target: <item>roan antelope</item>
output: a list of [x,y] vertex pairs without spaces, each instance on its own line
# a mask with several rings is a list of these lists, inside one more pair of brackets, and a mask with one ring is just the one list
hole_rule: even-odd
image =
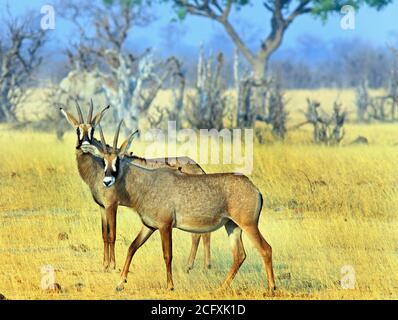
[[108,270],[111,263],[115,268],[114,248],[110,246],[108,235],[109,226],[102,201],[100,198],[100,188],[98,188],[98,178],[102,168],[100,162],[89,153],[85,147],[91,145],[98,145],[99,141],[94,138],[94,132],[102,117],[109,108],[109,105],[105,108],[92,119],[93,107],[93,102],[91,101],[87,119],[85,123],[82,112],[76,99],[76,108],[78,116],[78,120],[70,113],[61,108],[60,110],[70,124],[75,128],[77,136],[77,141],[75,151],[78,170],[79,174],[82,179],[89,187],[94,201],[99,205],[101,213],[102,230],[102,234],[104,245],[104,249],[103,262],[104,270]]
[[122,144],[119,150],[117,146],[120,124],[115,135],[112,151],[108,149],[100,127],[102,150],[101,157],[104,169],[103,182],[106,187],[103,194],[105,209],[111,211],[120,204],[135,209],[139,216],[143,225],[141,230],[129,247],[120,282],[117,286],[118,291],[123,290],[128,275],[130,264],[135,253],[157,229],[160,233],[163,252],[167,273],[167,288],[172,290],[174,286],[172,276],[172,229],[177,228],[185,231],[201,233],[214,231],[225,225],[231,244],[233,256],[233,264],[221,288],[228,287],[246,257],[241,236],[243,230],[248,236],[263,258],[264,265],[267,275],[269,289],[275,289],[272,261],[272,248],[263,237],[258,228],[258,222],[263,203],[262,195],[249,178],[241,174],[227,173],[197,175],[185,174],[177,170],[172,170],[168,168],[148,169],[133,162],[126,154],[134,136],[133,132]]
[[[76,100],[76,108],[78,116],[78,120],[70,113],[61,108],[61,112],[76,131],[77,137],[76,147],[75,151],[78,170],[81,178],[89,187],[93,198],[96,203],[100,207],[102,227],[102,236],[104,244],[103,266],[105,271],[110,268],[115,269],[115,251],[114,251],[116,235],[116,211],[107,216],[103,202],[102,193],[103,187],[103,170],[102,161],[92,155],[89,151],[93,152],[92,146],[102,150],[102,146],[101,142],[94,138],[94,133],[102,118],[109,106],[106,107],[93,118],[93,102],[91,99],[87,120],[84,121],[82,110]],[[204,170],[194,161],[188,157],[166,158],[147,159],[138,157],[131,154],[128,157],[131,161],[145,167],[152,168],[168,167],[172,169],[187,173],[196,174],[205,174]],[[188,261],[187,271],[192,270],[200,239],[202,236],[205,252],[205,266],[210,269],[210,233],[192,234],[192,246]]]

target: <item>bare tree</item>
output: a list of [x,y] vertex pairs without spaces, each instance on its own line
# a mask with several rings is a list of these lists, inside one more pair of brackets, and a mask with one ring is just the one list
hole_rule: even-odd
[[252,127],[255,121],[256,117],[256,113],[252,107],[252,89],[254,85],[252,78],[250,74],[247,70],[242,72],[239,49],[235,48],[234,55],[233,70],[234,68],[234,78],[236,97],[236,117],[237,127],[242,128],[248,127]]
[[206,128],[210,129],[214,128],[219,130],[224,128],[224,117],[226,114],[226,98],[224,85],[221,78],[221,72],[223,67],[224,59],[222,53],[219,53],[215,62],[212,54],[206,59],[202,45],[199,52],[199,56],[197,68],[197,81],[195,89],[196,93],[192,96],[188,96],[189,102],[189,106],[186,111],[188,121],[194,128]]
[[40,50],[46,42],[46,36],[43,30],[31,24],[31,17],[27,16],[16,18],[12,17],[8,12],[8,18],[3,22],[2,33],[0,40],[0,121],[14,122],[17,121],[15,111],[18,106],[26,96],[28,84],[33,80],[35,72],[42,61]]
[[396,49],[390,48],[393,52],[395,54],[395,58],[393,62],[389,77],[388,84],[387,93],[391,100],[392,105],[391,108],[391,117],[393,121],[396,120],[396,116],[398,105],[398,50]]
[[394,64],[390,72],[388,80],[388,85],[386,94],[377,96],[370,96],[368,89],[367,81],[363,80],[356,90],[356,97],[357,119],[359,122],[375,120],[385,122],[391,122],[396,121],[396,116],[398,105],[398,72]]
[[368,111],[369,106],[370,102],[368,91],[367,81],[363,79],[360,84],[356,89],[356,98],[357,118],[357,122],[361,122],[365,121],[365,117]]
[[333,113],[329,115],[320,109],[320,103],[309,99],[307,99],[307,110],[304,114],[307,120],[296,127],[298,127],[307,124],[312,124],[313,128],[313,141],[319,144],[334,145],[339,144],[344,137],[344,131],[343,127],[346,119],[347,114],[346,111],[342,111],[341,104],[337,102],[334,102]]
[[[247,71],[242,76],[240,69],[239,52],[235,49],[234,60],[234,76],[237,99],[237,127],[252,127],[256,121],[261,121],[271,126],[273,135],[278,138],[284,139],[287,131],[286,128],[286,122],[288,114],[286,111],[286,102],[283,96],[280,85],[275,79],[269,78],[266,83],[266,87],[263,87],[260,108],[253,108],[254,101],[253,92],[257,85],[256,83]],[[264,141],[264,139],[260,137],[259,141]]]
[[286,122],[288,114],[286,110],[286,102],[282,91],[279,84],[275,83],[271,86],[270,90],[266,108],[266,116],[262,119],[258,114],[257,118],[264,121],[272,127],[272,131],[273,135],[279,138],[284,139],[287,131],[286,128]]
[[152,114],[154,113],[148,115],[147,119],[149,123],[151,128],[160,128],[164,122],[165,118],[169,121],[175,121],[177,130],[182,129],[183,118],[182,120],[184,104],[185,88],[185,76],[182,70],[180,62],[176,59],[174,60],[176,71],[171,78],[172,101],[171,105],[161,107],[159,106],[154,106],[157,115]]
[[168,120],[176,122],[176,129],[178,130],[182,128],[182,118],[183,114],[184,102],[185,91],[186,81],[185,74],[183,73],[181,63],[176,59],[174,59],[175,67],[175,71],[172,77],[172,82],[171,84],[173,97],[172,98],[172,104],[171,109],[166,109],[168,114]]
[[374,120],[382,122],[393,122],[395,119],[395,102],[394,97],[388,95],[376,96],[369,98],[369,105],[368,116],[369,120]]
[[329,124],[333,126],[331,136],[329,136],[329,144],[339,144],[344,137],[345,133],[343,127],[347,116],[347,112],[342,110],[342,104],[335,101],[334,103],[332,116],[331,116]]
[[[112,3],[105,3],[100,4],[71,2],[64,6],[63,16],[75,24],[80,34],[80,42],[74,45],[72,50],[69,50],[68,55],[76,69],[89,70],[104,81],[98,91],[103,93],[108,101],[114,108],[114,118],[118,121],[124,118],[127,130],[139,127],[139,120],[142,114],[146,114],[159,91],[171,77],[180,75],[180,65],[176,58],[172,57],[164,61],[155,61],[152,50],[146,50],[141,56],[136,56],[128,52],[126,45],[128,37],[135,25],[146,25],[151,19],[151,15],[147,13],[144,5],[122,0]],[[91,35],[84,25],[88,22],[95,27]]]

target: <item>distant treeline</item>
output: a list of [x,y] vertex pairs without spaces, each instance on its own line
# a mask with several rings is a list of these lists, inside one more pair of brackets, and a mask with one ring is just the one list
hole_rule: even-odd
[[[370,88],[387,88],[392,71],[398,68],[393,54],[387,45],[382,47],[377,47],[360,40],[337,40],[330,43],[322,42],[310,37],[303,37],[296,47],[287,49],[282,49],[271,59],[269,67],[272,75],[277,78],[284,89],[312,89],[324,87],[339,88],[352,88],[357,87],[365,80]],[[53,62],[43,64],[40,71],[40,77],[45,84],[50,78],[53,83],[59,82],[70,70],[66,57],[49,54],[47,60]],[[175,55],[181,62],[188,86],[194,86],[196,80],[198,52],[185,52]],[[225,59],[225,67],[222,74],[227,87],[233,86],[233,53],[229,46],[222,46],[229,49],[223,51]],[[212,51],[215,56],[218,52],[216,47],[205,46],[206,51]]]
[[393,53],[387,46],[381,47],[376,47],[361,41],[343,41],[339,40],[326,48],[314,48],[314,52],[309,52],[311,47],[307,48],[305,57],[301,52],[293,52],[282,57],[276,57],[270,64],[272,72],[278,77],[285,88],[307,88],[332,87],[336,88],[355,87],[359,86],[364,80],[370,88],[378,88],[387,87],[392,71],[398,67]]

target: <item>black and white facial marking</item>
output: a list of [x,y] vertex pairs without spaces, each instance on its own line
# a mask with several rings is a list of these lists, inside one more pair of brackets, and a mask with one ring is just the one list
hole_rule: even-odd
[[104,174],[103,183],[105,187],[111,187],[116,181],[119,169],[119,165],[120,161],[118,156],[113,154],[109,155],[105,155],[103,161],[104,159]]
[[[76,148],[80,148],[82,146],[87,145],[91,145],[93,138],[94,132],[94,128],[89,124],[80,124],[76,129],[77,136],[78,138],[78,142]],[[85,150],[82,151],[85,152]]]

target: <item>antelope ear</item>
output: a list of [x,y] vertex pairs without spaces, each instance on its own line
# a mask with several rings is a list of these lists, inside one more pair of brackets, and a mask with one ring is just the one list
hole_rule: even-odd
[[60,108],[61,113],[62,113],[70,124],[75,128],[79,126],[79,122],[77,120],[73,115],[66,111],[62,108]]
[[122,158],[127,152],[130,147],[134,137],[139,131],[138,129],[136,130],[128,136],[128,137],[122,144],[120,148],[120,152],[119,153]]
[[104,108],[101,112],[98,112],[92,121],[91,124],[94,128],[99,124],[102,119],[103,116],[110,107],[110,105],[108,105],[108,106]]

